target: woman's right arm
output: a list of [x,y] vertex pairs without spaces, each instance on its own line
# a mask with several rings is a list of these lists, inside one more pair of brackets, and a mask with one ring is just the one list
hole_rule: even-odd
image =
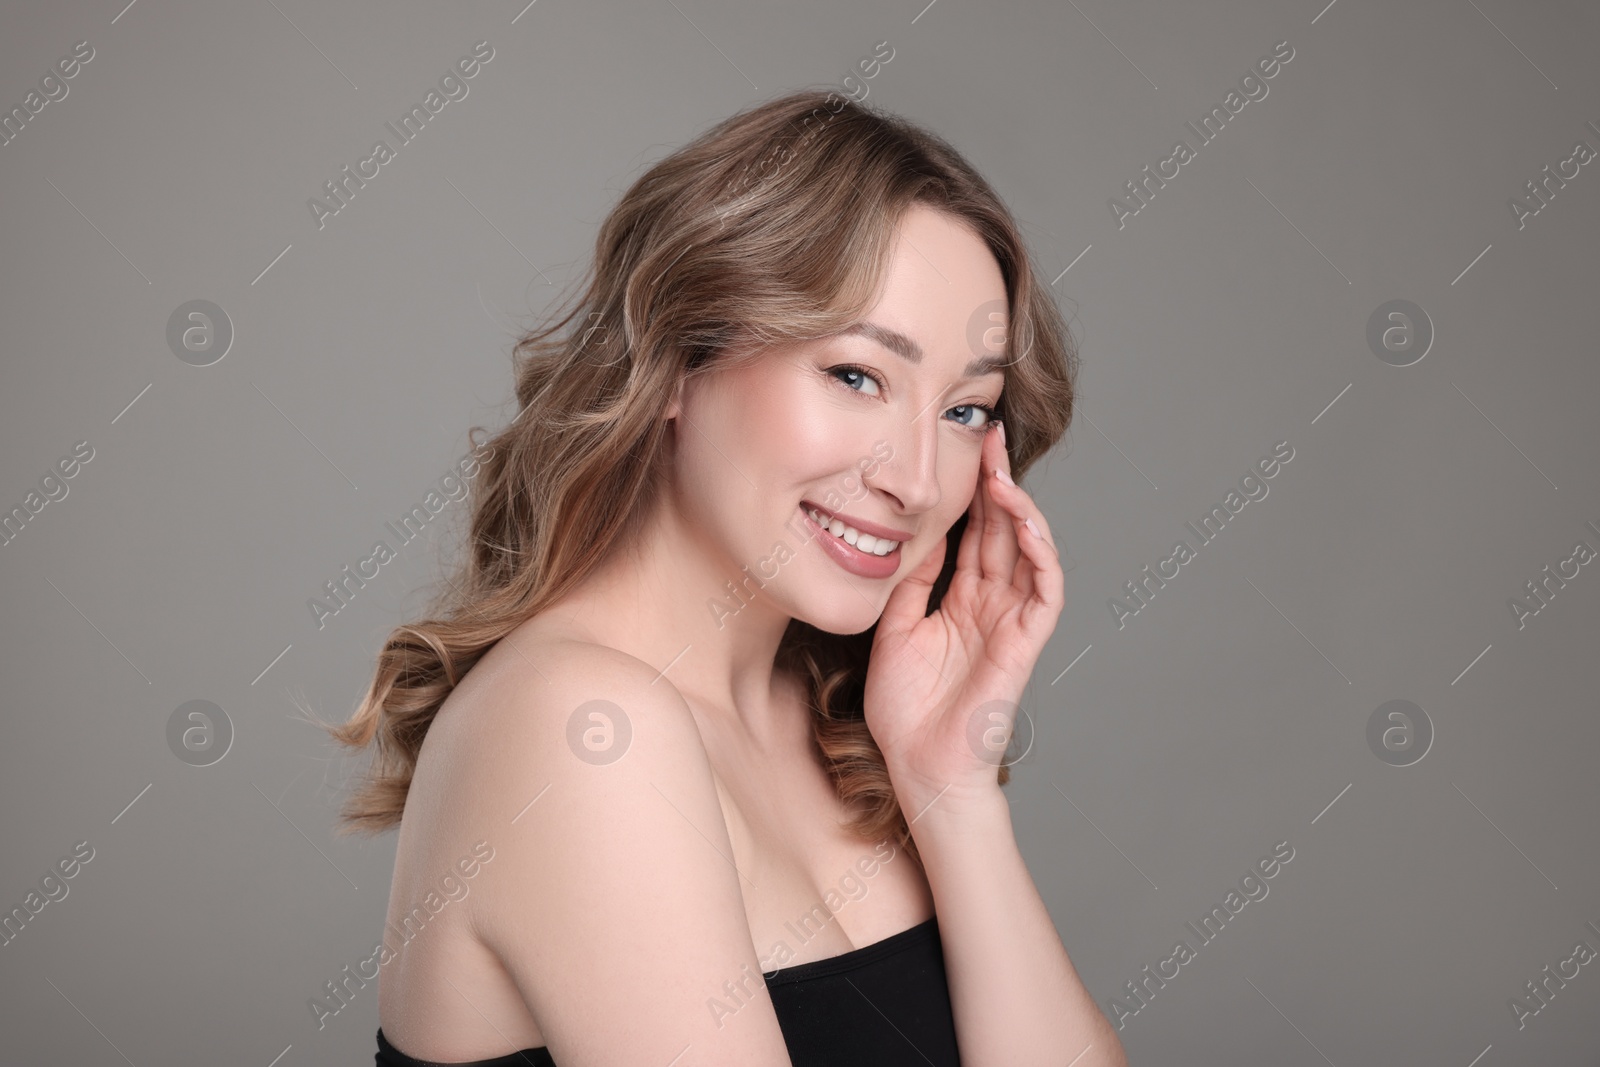
[[495,851],[469,897],[476,936],[502,961],[524,998],[558,1067],[609,1067],[616,1064],[703,1067],[792,1067],[745,918],[741,886],[711,770],[693,715],[677,689],[646,664],[618,651],[573,643],[534,667],[516,655],[466,691],[447,756],[452,792],[443,821],[472,840],[487,840]]

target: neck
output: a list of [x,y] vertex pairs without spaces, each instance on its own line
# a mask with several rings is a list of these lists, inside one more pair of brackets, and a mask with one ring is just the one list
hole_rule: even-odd
[[756,737],[775,737],[786,733],[776,719],[786,680],[774,676],[776,653],[791,617],[762,592],[752,561],[735,561],[706,540],[701,532],[685,525],[665,493],[655,517],[593,575],[552,610],[592,640],[617,649],[657,668],[690,702],[696,716],[724,720],[721,725],[739,725]]

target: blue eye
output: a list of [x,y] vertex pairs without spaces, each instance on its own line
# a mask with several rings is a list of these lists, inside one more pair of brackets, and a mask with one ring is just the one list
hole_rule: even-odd
[[960,424],[979,435],[984,435],[996,414],[995,409],[986,405],[965,404],[950,409],[951,412],[981,412],[984,417],[982,423],[975,426],[969,423],[964,422]]
[[[829,373],[848,388],[866,395],[878,395],[866,391],[847,380],[846,375],[853,376],[861,383],[870,381],[880,394],[885,384],[875,372],[858,365],[841,365],[828,369]],[[989,423],[996,417],[996,409],[988,405],[962,404],[948,410],[954,413],[963,413],[967,419],[975,412],[983,414],[983,421],[976,426],[959,418],[953,421],[979,438],[987,432]]]
[[[881,393],[884,383],[877,375],[863,367],[852,365],[845,365],[829,369],[829,373],[837,375],[846,374],[854,375],[861,379],[871,380]],[[852,387],[854,391],[860,392],[863,390]],[[845,382],[843,376],[836,379]]]

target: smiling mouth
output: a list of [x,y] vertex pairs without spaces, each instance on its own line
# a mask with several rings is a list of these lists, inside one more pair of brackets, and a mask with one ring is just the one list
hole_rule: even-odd
[[890,555],[898,551],[901,542],[889,539],[876,537],[862,532],[807,501],[802,501],[801,506],[817,524],[837,539],[846,543],[864,554],[880,557]]

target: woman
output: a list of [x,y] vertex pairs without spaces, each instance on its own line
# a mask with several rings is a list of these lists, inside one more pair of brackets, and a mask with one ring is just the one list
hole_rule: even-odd
[[600,230],[591,280],[565,316],[517,345],[519,416],[492,440],[474,489],[469,559],[434,616],[391,633],[365,701],[336,737],[374,750],[369,775],[344,812],[350,829],[401,828],[379,979],[379,1062],[596,1065],[1125,1064],[1119,1041],[1076,975],[1016,847],[1005,796],[1002,753],[1021,695],[1062,607],[1062,573],[1045,516],[1013,479],[1056,442],[1070,420],[1077,353],[998,195],[948,143],[899,119],[830,94],[801,91],[735,115],[652,167],[622,198]]

